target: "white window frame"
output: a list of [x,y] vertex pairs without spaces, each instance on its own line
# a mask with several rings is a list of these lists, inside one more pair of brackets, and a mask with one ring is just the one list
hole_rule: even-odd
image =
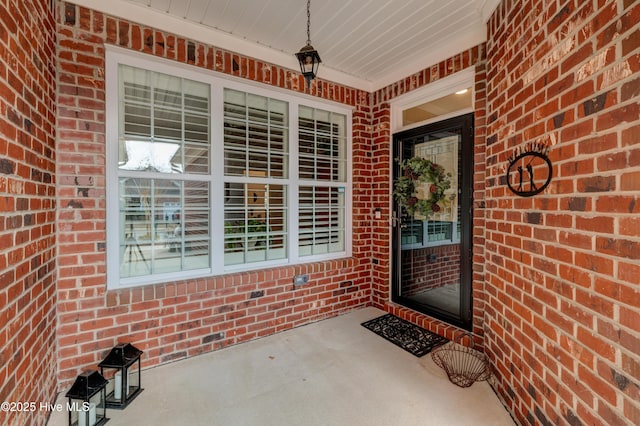
[[[353,180],[352,175],[352,109],[342,104],[323,100],[273,87],[247,81],[234,77],[163,59],[113,46],[105,46],[105,90],[106,112],[105,122],[106,166],[106,229],[107,289],[115,289],[212,276],[228,273],[261,269],[277,266],[290,265],[350,257],[352,253]],[[108,232],[120,229],[118,173],[119,103],[119,75],[118,68],[120,64],[128,65],[206,83],[211,87],[210,100],[211,122],[211,174],[202,177],[210,183],[210,268],[125,278],[120,278],[120,232]],[[224,266],[224,205],[214,200],[224,200],[224,182],[237,179],[224,176],[224,118],[223,108],[225,87],[284,101],[289,104],[289,165],[288,178],[268,178],[265,183],[286,186],[288,206],[287,225],[288,234],[287,243],[288,255],[286,259],[236,265]],[[312,182],[298,179],[298,110],[301,105],[346,115],[347,155],[346,182],[331,182],[329,186],[345,187],[345,251],[300,257],[298,253],[298,189]],[[157,174],[143,173],[144,177],[155,178]],[[164,175],[164,179],[172,175]]]

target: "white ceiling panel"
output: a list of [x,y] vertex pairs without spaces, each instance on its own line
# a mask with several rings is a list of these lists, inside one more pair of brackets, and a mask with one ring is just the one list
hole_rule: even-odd
[[[311,42],[322,58],[319,74],[320,78],[335,79],[362,89],[374,90],[484,41],[486,37],[485,21],[497,4],[497,0],[311,0]],[[306,42],[306,0],[75,0],[79,4],[187,36],[200,35],[202,41],[289,67],[295,67],[296,63],[293,56]]]
[[184,18],[187,14],[187,12],[189,5],[189,1],[184,1],[186,2],[173,2],[171,3],[167,12],[172,15],[178,17]]
[[[203,18],[207,12],[209,7],[209,1],[205,0],[184,0],[179,3],[188,3],[187,13],[184,19],[187,23],[202,23]],[[148,8],[156,10],[153,6],[153,0],[151,0],[151,4]],[[170,3],[177,3],[175,0]]]

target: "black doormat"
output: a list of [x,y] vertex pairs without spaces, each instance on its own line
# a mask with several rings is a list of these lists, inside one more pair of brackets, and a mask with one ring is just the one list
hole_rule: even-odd
[[446,343],[447,339],[417,326],[407,321],[390,314],[387,314],[362,323],[361,325],[412,354],[418,357],[422,357],[436,347]]

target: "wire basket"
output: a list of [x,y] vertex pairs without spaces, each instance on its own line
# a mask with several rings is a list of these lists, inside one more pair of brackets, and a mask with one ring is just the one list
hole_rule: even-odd
[[[485,354],[473,348],[473,336],[469,333],[465,333],[448,343],[433,350],[431,353],[432,358],[436,364],[446,372],[450,381],[458,386],[465,388],[470,386],[477,381],[487,380],[491,374],[490,366]],[[469,337],[472,347],[465,346],[460,343],[465,336]]]

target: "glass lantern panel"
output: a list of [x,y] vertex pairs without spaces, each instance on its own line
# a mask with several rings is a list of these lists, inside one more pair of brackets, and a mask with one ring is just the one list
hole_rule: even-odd
[[127,386],[126,395],[127,399],[137,392],[140,388],[140,372],[139,363],[135,363],[126,370],[128,379],[127,382]]
[[89,419],[88,426],[94,426],[102,421],[105,417],[106,412],[105,401],[103,398],[103,392],[99,392],[89,399]]
[[101,423],[105,418],[106,413],[104,401],[102,397],[102,392],[99,392],[87,401],[83,400],[73,399],[70,400],[68,408],[70,411],[71,425],[76,426],[95,426]]
[[118,369],[103,369],[102,373],[104,377],[108,380],[106,387],[106,398],[108,403],[116,403],[118,404],[123,402],[123,398],[122,391],[123,387],[122,378],[122,371]]

